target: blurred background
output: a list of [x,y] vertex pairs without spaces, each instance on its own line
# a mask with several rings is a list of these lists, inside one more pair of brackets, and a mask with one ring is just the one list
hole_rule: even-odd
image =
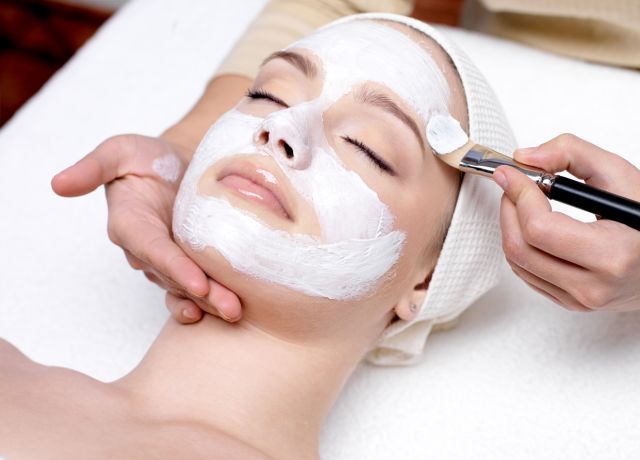
[[68,60],[75,52],[126,0],[0,0],[0,127],[4,124],[26,100],[36,93],[52,74]]

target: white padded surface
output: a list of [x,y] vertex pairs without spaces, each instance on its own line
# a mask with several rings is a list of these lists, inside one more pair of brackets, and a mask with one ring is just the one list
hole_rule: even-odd
[[[119,377],[136,365],[168,316],[161,292],[128,266],[120,251],[106,238],[106,208],[102,191],[76,200],[56,197],[48,186],[51,176],[89,151],[104,138],[124,131],[155,135],[189,109],[229,47],[263,4],[264,0],[233,2],[194,0],[181,2],[134,0],[126,6],[0,131],[0,334],[36,361],[73,368],[105,381]],[[457,329],[429,337],[424,362],[411,368],[360,367],[346,387],[323,430],[321,455],[327,459],[446,459],[493,458],[634,459],[640,457],[640,313],[584,314],[566,312],[538,295],[508,271],[503,282],[463,315]],[[462,31],[450,32],[486,74],[504,104],[521,145],[531,145],[569,131],[640,163],[640,141],[637,131],[640,102],[640,73],[563,59],[518,45]]]

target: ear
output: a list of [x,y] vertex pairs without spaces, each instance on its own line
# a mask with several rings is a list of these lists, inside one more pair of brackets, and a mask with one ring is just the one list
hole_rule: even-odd
[[425,299],[427,291],[433,273],[432,269],[423,279],[404,295],[401,298],[395,308],[396,315],[401,319],[406,321],[410,321],[416,318],[419,313]]

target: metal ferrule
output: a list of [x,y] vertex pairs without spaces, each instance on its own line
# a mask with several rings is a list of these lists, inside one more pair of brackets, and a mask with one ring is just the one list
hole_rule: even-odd
[[468,172],[487,177],[491,177],[493,173],[499,166],[506,165],[516,168],[536,183],[541,190],[547,195],[556,176],[534,167],[517,162],[512,158],[480,145],[475,144],[463,157],[460,161],[458,169],[464,172]]

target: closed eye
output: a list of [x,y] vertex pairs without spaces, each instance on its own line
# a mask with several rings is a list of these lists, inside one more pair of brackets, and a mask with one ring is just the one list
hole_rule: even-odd
[[363,143],[361,141],[352,138],[348,136],[342,136],[342,139],[346,142],[354,146],[359,150],[376,166],[381,170],[386,173],[394,177],[396,174],[392,167],[386,162],[377,154]]
[[263,99],[268,100],[277,104],[288,109],[289,105],[281,99],[271,93],[264,90],[258,89],[257,90],[249,89],[246,94],[247,97],[254,100]]

